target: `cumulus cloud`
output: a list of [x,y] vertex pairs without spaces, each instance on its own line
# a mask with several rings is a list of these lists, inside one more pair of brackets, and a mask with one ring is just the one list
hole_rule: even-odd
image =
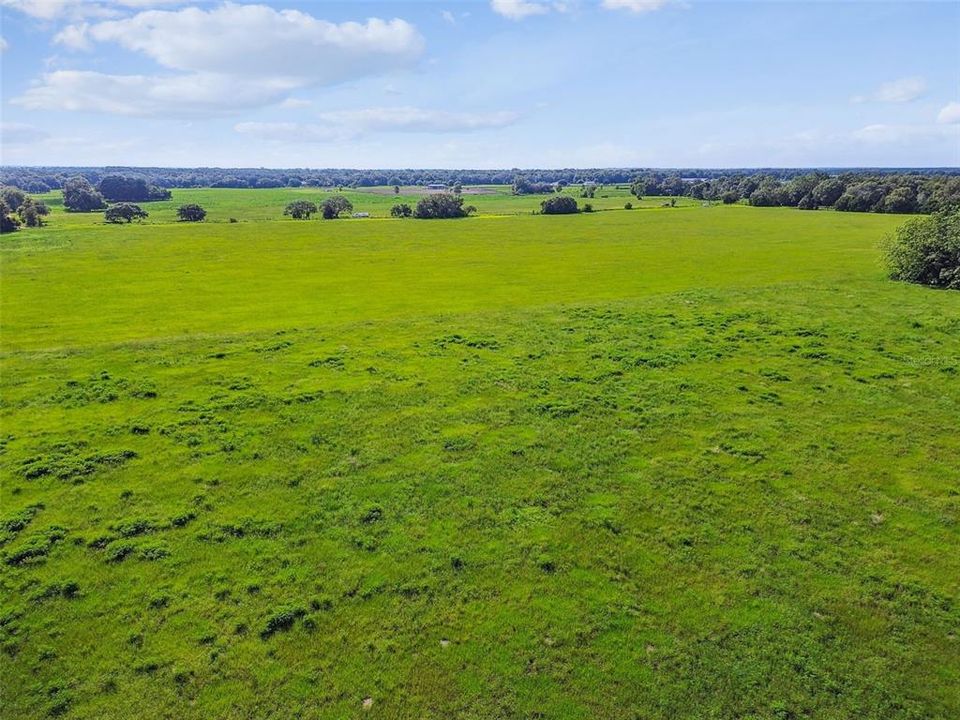
[[927,88],[926,81],[921,77],[907,77],[881,84],[877,90],[870,94],[853,96],[852,101],[856,103],[872,102],[901,103],[909,102],[918,98],[923,95]]
[[5,52],[8,48],[9,46],[7,41],[2,37],[0,37],[0,52]]
[[44,139],[48,137],[48,133],[33,126],[19,123],[2,123],[0,126],[0,139],[4,145],[23,145],[33,143]]
[[938,124],[960,124],[960,102],[954,102],[949,103],[941,109],[937,117]]
[[389,71],[412,64],[423,52],[424,40],[414,26],[401,19],[332,23],[297,10],[278,10],[262,5],[238,5],[229,2],[209,10],[193,7],[172,11],[151,10],[121,19],[69,25],[56,35],[55,42],[74,49],[88,49],[96,43],[112,43],[150,58],[169,72],[165,74],[123,75],[67,70],[48,74],[14,102],[35,110],[79,110],[136,115],[166,114],[173,115],[213,114],[281,102],[290,91],[305,87],[329,85]]
[[454,112],[409,107],[377,107],[352,110],[318,113],[317,122],[309,123],[277,122],[245,122],[234,125],[237,132],[271,140],[290,142],[326,142],[353,139],[375,132],[420,132],[443,133],[471,132],[487,129],[504,127],[513,123],[520,117],[517,113],[503,111],[484,113]]
[[513,20],[520,20],[530,16],[546,14],[550,11],[550,5],[545,2],[536,2],[532,0],[491,0],[490,4],[492,10],[496,13]]
[[184,71],[281,76],[325,83],[336,82],[386,70],[415,60],[423,50],[423,39],[412,25],[401,19],[386,20],[372,18],[363,23],[353,22],[333,23],[296,10],[276,10],[268,6],[226,4],[209,10],[193,7],[175,11],[147,11],[128,18],[100,22],[87,27],[77,26],[73,32],[95,42],[113,42],[127,49],[144,54],[166,68]]
[[664,7],[669,4],[672,0],[602,0],[601,6],[605,9],[612,10],[626,10],[637,14],[655,11]]

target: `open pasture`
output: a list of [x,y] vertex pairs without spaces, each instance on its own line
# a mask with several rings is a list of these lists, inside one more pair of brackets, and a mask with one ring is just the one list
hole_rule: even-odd
[[[176,208],[185,203],[198,203],[208,210],[207,223],[224,223],[233,218],[240,222],[280,221],[299,222],[283,216],[283,210],[289,202],[302,199],[318,203],[333,194],[342,194],[350,200],[356,212],[368,212],[374,218],[389,218],[391,207],[398,202],[413,205],[428,191],[405,185],[397,196],[390,187],[350,189],[306,187],[261,189],[207,188],[174,188],[172,200],[140,204],[150,214],[144,224],[160,224],[177,221]],[[508,215],[527,214],[540,211],[540,203],[550,195],[512,195],[509,186],[482,186],[476,194],[465,188],[465,204],[474,205],[480,214]],[[625,186],[618,187],[612,185],[596,191],[594,198],[580,198],[578,188],[566,189],[564,193],[576,198],[580,205],[590,202],[595,210],[623,209],[625,202],[632,202],[635,208],[658,208],[671,197],[649,197],[638,201]],[[49,219],[52,227],[79,227],[103,223],[103,213],[62,213],[62,196],[60,191],[37,195],[55,212]],[[675,199],[679,207],[701,206],[699,201],[681,197]]]
[[[627,195],[588,201],[611,212],[554,217],[531,216],[539,197],[470,196],[482,215],[454,221],[279,219],[286,201],[318,190],[272,190],[175,190],[172,202],[148,204],[144,225],[104,227],[101,215],[52,214],[48,228],[21,231],[2,243],[2,661],[4,717],[130,718],[792,718],[955,719],[960,713],[960,556],[960,544],[960,295],[888,281],[876,245],[903,217],[724,206],[620,210]],[[354,209],[384,216],[395,198],[355,192]],[[184,201],[206,206],[212,223],[171,223]]]

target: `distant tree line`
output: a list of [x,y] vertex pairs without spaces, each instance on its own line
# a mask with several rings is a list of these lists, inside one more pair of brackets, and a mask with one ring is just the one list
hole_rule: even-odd
[[[684,168],[667,171],[643,168],[549,169],[510,169],[488,170],[464,169],[407,169],[395,170],[222,168],[76,167],[11,167],[0,168],[0,184],[14,185],[31,194],[61,189],[68,179],[80,175],[96,187],[111,176],[143,180],[146,185],[161,188],[220,187],[239,188],[268,188],[309,186],[338,188],[384,186],[410,186],[441,184],[452,189],[457,186],[486,184],[511,185],[520,177],[526,183],[550,185],[557,183],[568,185],[590,182],[600,185],[629,184],[639,177],[658,176],[690,185],[700,181],[762,176],[784,181],[808,174],[812,170],[791,168],[725,169]],[[816,171],[831,176],[883,177],[891,175],[926,176],[960,176],[959,168],[900,168],[878,169],[848,168],[820,168]],[[146,201],[148,198],[119,198],[115,201]]]
[[755,206],[786,206],[809,210],[830,206],[840,211],[894,213],[931,213],[960,206],[960,175],[948,173],[922,173],[846,172],[834,175],[819,171],[812,171],[786,179],[764,173],[745,175],[735,174],[709,179],[684,180],[676,174],[650,173],[635,178],[631,184],[631,192],[639,198],[645,196],[687,196],[698,199],[728,203],[746,202]]

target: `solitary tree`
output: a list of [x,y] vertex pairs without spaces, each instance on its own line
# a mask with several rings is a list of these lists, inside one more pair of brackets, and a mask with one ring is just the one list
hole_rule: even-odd
[[180,221],[189,222],[195,222],[204,221],[207,212],[198,204],[186,204],[180,206],[177,212]]
[[476,208],[470,206],[464,209],[463,204],[464,200],[462,196],[455,195],[451,193],[440,192],[431,194],[424,197],[418,202],[413,216],[422,219],[440,219],[465,217]]
[[400,189],[399,185],[394,185],[393,190],[395,195],[399,195],[400,191]]
[[43,218],[49,214],[49,208],[42,202],[38,201],[33,198],[27,197],[21,205],[17,213],[22,224],[28,227],[39,227],[43,225]]
[[411,216],[413,212],[409,204],[403,203],[399,204],[396,204],[392,207],[390,212],[392,217],[399,218],[407,218]]
[[344,195],[334,195],[324,200],[321,207],[322,215],[324,219],[335,219],[339,217],[342,212],[349,212],[353,210],[353,205]]
[[77,212],[86,212],[103,209],[107,206],[103,197],[90,183],[84,176],[76,176],[66,181],[63,186],[64,205],[67,210]]
[[6,234],[18,230],[20,223],[18,219],[11,214],[11,210],[5,201],[0,196],[0,233]]
[[579,212],[577,201],[572,197],[568,195],[556,195],[541,202],[541,210],[543,214],[573,214]]
[[317,212],[318,208],[314,202],[303,200],[298,200],[288,204],[284,210],[284,214],[298,220],[304,220],[309,219],[312,214]]
[[129,223],[135,220],[141,220],[148,217],[148,213],[137,205],[132,203],[119,203],[109,207],[105,212],[104,216],[105,222],[114,224]]

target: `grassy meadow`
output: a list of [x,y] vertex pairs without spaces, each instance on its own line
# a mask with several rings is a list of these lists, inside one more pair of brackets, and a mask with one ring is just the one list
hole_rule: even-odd
[[[952,720],[960,713],[960,295],[886,280],[876,244],[903,216],[714,205],[649,198],[625,212],[626,191],[597,191],[592,215],[533,216],[541,197],[512,197],[502,188],[466,199],[480,215],[449,221],[389,220],[392,194],[348,193],[366,219],[296,221],[280,218],[286,201],[324,194],[308,190],[175,190],[173,201],[147,204],[148,222],[119,227],[54,207],[48,226],[2,238],[2,476],[0,626],[3,718],[631,718]],[[199,201],[210,213],[203,224],[173,223],[177,205]]]

